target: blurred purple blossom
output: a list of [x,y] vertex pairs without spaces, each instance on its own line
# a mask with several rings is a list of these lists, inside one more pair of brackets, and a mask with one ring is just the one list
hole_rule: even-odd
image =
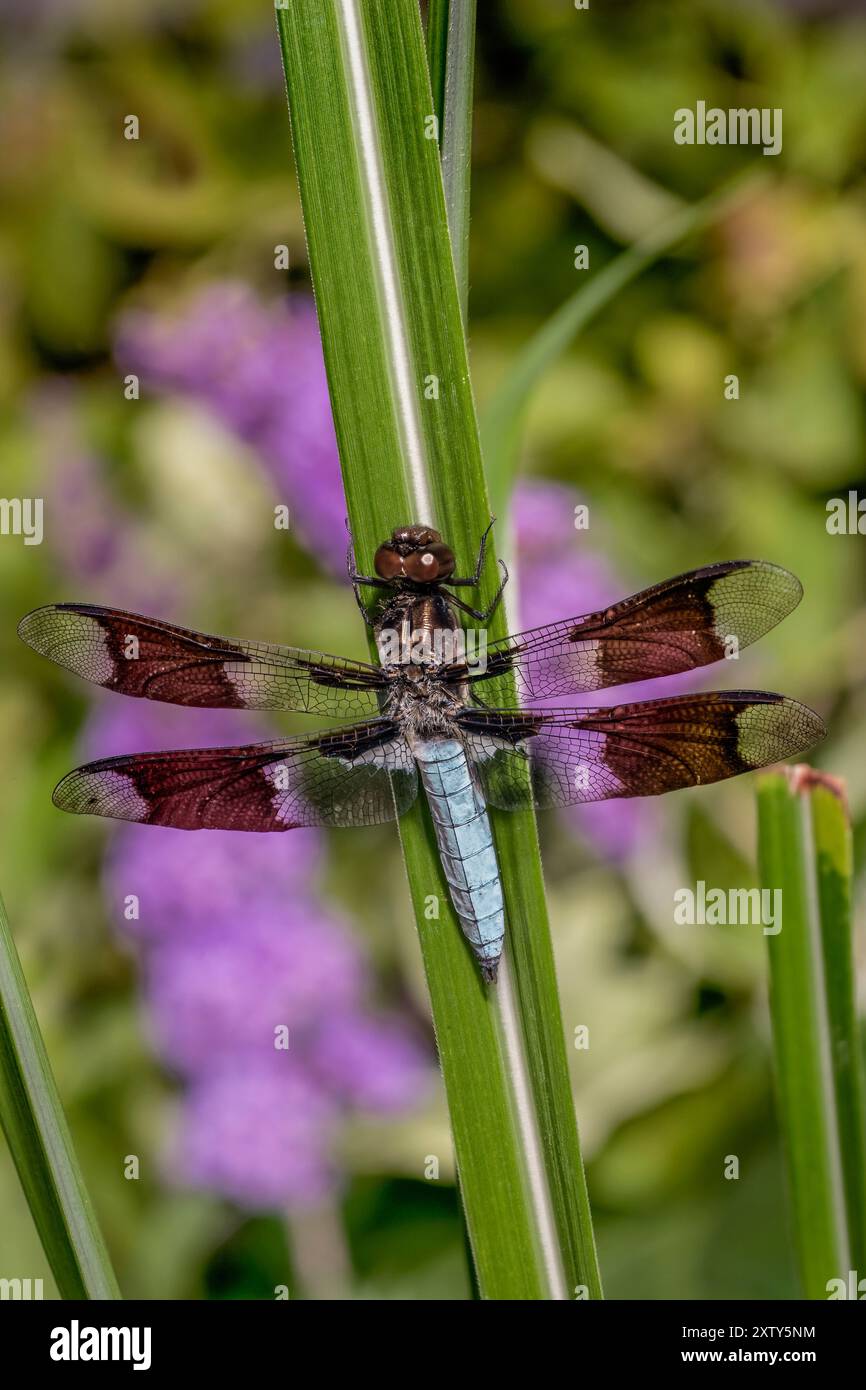
[[415,1096],[428,1085],[428,1078],[415,1040],[402,1019],[374,1017],[356,1012],[342,1013],[335,1011],[327,1017],[311,1042],[310,1057],[322,1080],[348,1103],[361,1108],[386,1112],[403,1110],[412,1104]]
[[[125,825],[113,836],[103,875],[112,917],[142,952],[146,1014],[157,1052],[186,1083],[180,1115],[181,1134],[172,1169],[180,1180],[201,1184],[253,1207],[301,1205],[333,1188],[338,1173],[328,1154],[334,1128],[349,1107],[387,1114],[415,1103],[432,1075],[425,1048],[403,1022],[369,1012],[364,1002],[371,980],[363,951],[342,920],[320,897],[315,879],[323,857],[323,836],[313,829],[266,835]],[[269,731],[242,712],[190,710],[107,696],[98,701],[85,738],[90,757],[137,749],[208,745],[255,740]],[[219,1108],[228,1103],[247,1118],[241,1126]],[[276,1028],[288,1029],[288,1051],[276,1047]],[[138,914],[127,920],[125,905],[134,894]],[[267,1111],[277,1104],[295,1107],[289,1115]]]
[[266,304],[245,284],[228,281],[209,284],[173,315],[140,309],[127,312],[118,323],[114,355],[123,371],[137,373],[148,390],[187,395],[207,406],[224,425],[256,450],[280,500],[288,505],[300,539],[317,560],[337,575],[345,574],[346,508],[322,351],[314,303],[304,296]]
[[[179,1072],[188,1076],[218,1068],[237,1054],[261,1055],[275,1048],[275,1028],[288,1028],[291,1047],[305,1055],[309,1040],[337,1012],[357,1004],[359,1027],[364,1017],[360,1010],[367,974],[360,950],[343,924],[315,898],[296,894],[269,902],[250,897],[239,920],[224,918],[179,940],[164,941],[148,953],[147,986],[151,1017],[159,1051]],[[403,1059],[395,1048],[395,1065]]]
[[128,936],[154,947],[166,939],[176,944],[207,931],[213,922],[243,920],[253,903],[261,916],[295,917],[294,910],[287,912],[287,904],[302,904],[323,854],[318,831],[300,830],[278,835],[263,835],[226,831],[185,832],[164,827],[121,827],[113,838],[106,861],[105,890],[116,913],[129,893],[138,896],[141,907],[139,920],[123,923]]
[[246,1056],[225,1069],[205,1073],[186,1090],[171,1166],[179,1181],[213,1191],[249,1208],[301,1207],[315,1204],[329,1195],[339,1182],[331,1151],[339,1116],[338,1108],[308,1074],[307,1069],[285,1054],[250,1061]]

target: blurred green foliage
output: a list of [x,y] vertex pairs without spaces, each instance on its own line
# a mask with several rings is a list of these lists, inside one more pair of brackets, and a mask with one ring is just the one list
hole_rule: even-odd
[[[489,0],[480,7],[470,279],[472,362],[481,407],[520,345],[570,293],[661,215],[757,162],[764,177],[756,195],[699,242],[679,247],[615,301],[551,373],[531,404],[522,469],[572,483],[592,508],[587,540],[622,575],[622,592],[712,559],[760,555],[796,570],[807,590],[801,609],[752,653],[737,683],[785,690],[827,716],[832,735],[816,759],[849,782],[857,845],[866,837],[864,541],[825,530],[826,500],[866,486],[863,388],[866,370],[866,23],[842,5],[815,19],[806,5],[688,0],[622,2],[577,13],[566,0]],[[361,655],[364,644],[352,603],[289,538],[262,534],[243,449],[180,401],[125,402],[110,352],[114,316],[130,302],[174,303],[190,286],[227,276],[244,278],[266,297],[309,284],[272,15],[253,0],[198,0],[154,6],[76,2],[7,7],[0,77],[6,134],[0,145],[0,487],[4,496],[38,496],[76,452],[101,456],[112,495],[132,514],[150,565],[185,571],[191,625]],[[652,843],[620,865],[603,863],[559,824],[545,824],[545,853],[567,1032],[587,1024],[592,1045],[570,1051],[607,1295],[622,1298],[782,1298],[795,1296],[770,1085],[764,947],[756,928],[674,927],[672,891],[700,877],[717,886],[750,883],[755,840],[749,779],[657,804]],[[0,538],[0,881],[73,1132],[125,1294],[147,1298],[268,1297],[299,1255],[278,1217],[249,1219],[208,1197],[170,1190],[158,1158],[172,1108],[172,1085],[153,1060],[137,1007],[134,964],[112,934],[98,885],[104,827],[62,818],[49,803],[53,781],[72,764],[88,694],[16,644],[17,618],[48,598],[116,599],[64,588],[56,534],[38,548]],[[469,1296],[452,1175],[421,1182],[424,1154],[451,1152],[440,1095],[407,1120],[351,1128],[345,1139],[347,1237],[357,1297],[447,1299]],[[394,833],[387,827],[340,838],[329,858],[328,887],[368,941],[384,987],[426,1010]],[[777,159],[746,148],[675,146],[672,112],[697,102],[783,108],[785,146]],[[48,1275],[9,1160],[0,1150],[0,1274]],[[65,393],[62,436],[46,436],[43,408],[47,388]],[[122,1156],[141,1154],[142,1180],[123,1181]],[[289,244],[292,271],[274,271],[275,244]],[[141,139],[122,139],[127,114],[140,116]],[[575,245],[589,246],[590,272],[574,270]],[[724,1180],[727,1154],[740,1156],[740,1180]],[[740,399],[725,400],[724,377],[739,376]]]

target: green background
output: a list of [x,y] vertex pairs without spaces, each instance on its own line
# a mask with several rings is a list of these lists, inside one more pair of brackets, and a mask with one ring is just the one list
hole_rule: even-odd
[[[744,659],[740,683],[785,691],[819,708],[832,732],[814,760],[848,780],[857,841],[862,844],[866,791],[863,733],[866,618],[863,537],[827,534],[826,501],[865,486],[863,385],[866,378],[866,23],[840,4],[821,20],[798,4],[614,3],[577,13],[566,0],[482,0],[479,21],[470,260],[470,345],[480,413],[522,345],[575,288],[667,213],[754,165],[764,182],[745,208],[644,274],[597,317],[532,400],[520,471],[570,483],[592,509],[586,543],[622,578],[622,593],[712,559],[758,556],[792,567],[806,586],[802,607]],[[266,298],[309,286],[272,15],[266,3],[193,1],[168,7],[96,3],[9,9],[0,78],[8,128],[0,166],[0,495],[33,495],[39,479],[78,450],[99,452],[118,501],[138,515],[154,570],[166,561],[199,576],[190,625],[363,656],[364,638],[352,600],[290,539],[261,528],[262,483],[244,484],[250,462],[234,440],[173,399],[125,403],[109,352],[116,313],[148,294],[168,309],[193,286],[239,276]],[[606,1293],[613,1298],[788,1298],[796,1295],[769,1068],[765,946],[756,928],[674,928],[671,889],[698,879],[721,888],[753,881],[754,787],[746,779],[655,803],[651,849],[612,866],[551,816],[541,827],[566,1032],[586,1023],[593,1045],[570,1055]],[[159,1179],[158,1157],[174,1089],[146,1044],[132,960],[110,931],[97,880],[105,829],[55,813],[49,788],[75,762],[88,691],[28,654],[14,636],[19,616],[50,598],[113,598],[64,590],[51,534],[39,548],[0,538],[0,882],[89,1186],[126,1296],[179,1299],[269,1297],[287,1273],[286,1226],[278,1214],[250,1217],[206,1195],[175,1192]],[[469,1296],[454,1186],[422,1181],[420,1155],[449,1152],[443,1096],[437,1092],[416,1112],[387,1124],[357,1123],[344,1134],[345,1222],[356,1297],[445,1299]],[[396,837],[387,826],[332,840],[326,888],[370,944],[383,987],[426,1008]],[[674,145],[673,110],[696,103],[783,108],[784,149],[777,159],[754,149]],[[50,1278],[7,1154],[0,1152],[0,1273]],[[69,392],[69,439],[47,445],[33,400],[53,380]],[[156,437],[186,451],[187,481],[151,464]],[[122,1181],[119,1155],[143,1154],[142,1181]],[[272,247],[287,241],[294,269],[275,272]],[[121,139],[123,116],[141,115],[141,141]],[[577,244],[589,246],[590,271],[573,269]],[[739,376],[740,400],[724,400],[724,377]],[[727,1155],[739,1156],[739,1180],[724,1178]]]

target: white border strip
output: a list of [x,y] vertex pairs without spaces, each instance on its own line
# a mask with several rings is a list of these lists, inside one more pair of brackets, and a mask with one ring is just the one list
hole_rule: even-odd
[[[417,521],[436,525],[427,473],[427,459],[412,366],[413,359],[398,276],[391,216],[372,108],[369,68],[357,0],[337,0],[337,13],[349,81],[358,150],[369,195],[368,210],[391,375],[398,404],[398,422]],[[519,1023],[507,954],[501,961],[497,992],[499,1031],[521,1136],[528,1190],[551,1297],[557,1300],[569,1299],[560,1257],[556,1227],[525,1055],[525,1043]]]
[[536,1230],[551,1300],[570,1300],[561,1259],[558,1236],[542,1149],[537,1116],[528,1075],[524,1040],[520,1026],[506,938],[506,949],[500,961],[497,984],[493,988],[497,995],[499,1029],[520,1130],[529,1198],[535,1217]]
[[[569,1301],[572,1295],[566,1284],[539,1126],[537,1111],[534,1100],[511,967],[507,922],[505,948],[500,962],[498,983],[495,987],[499,1034],[511,1083],[521,1136],[530,1198],[534,1212],[541,1253],[552,1299]],[[516,631],[516,613],[519,596],[519,581],[512,566],[512,579],[504,598],[509,632]],[[512,519],[507,535],[500,536],[500,555],[505,548],[510,562],[513,558],[514,536]]]
[[391,375],[398,407],[398,422],[416,513],[413,520],[421,524],[436,525],[427,477],[427,458],[418,407],[418,399],[412,363],[413,359],[398,276],[390,209],[373,114],[369,68],[357,0],[337,0],[337,13],[347,68],[359,157],[362,162],[369,199],[367,204]]

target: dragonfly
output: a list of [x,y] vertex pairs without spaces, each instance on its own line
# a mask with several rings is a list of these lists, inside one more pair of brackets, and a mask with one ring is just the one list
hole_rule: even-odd
[[[463,628],[460,613],[486,625],[501,601],[507,571],[487,609],[474,608],[456,592],[480,586],[490,525],[482,536],[473,573],[460,577],[454,552],[430,525],[398,526],[375,553],[372,576],[356,572],[350,549],[349,572],[357,603],[374,633],[379,662],[366,662],[287,646],[218,637],[116,609],[69,601],[39,608],[22,619],[18,633],[35,651],[91,682],[123,694],[182,706],[295,711],[331,719],[331,725],[312,733],[239,746],[137,753],[95,760],[66,774],[52,794],[61,810],[179,828],[278,832],[300,827],[355,827],[390,822],[408,811],[423,787],[456,917],[487,982],[495,983],[506,931],[503,891],[488,807],[511,811],[653,795],[726,779],[802,753],[826,734],[815,711],[781,694],[752,690],[709,691],[606,706],[543,706],[547,702],[704,667],[751,644],[788,615],[803,596],[797,577],[773,563],[743,560],[711,564],[661,582],[605,609],[486,642],[487,626]],[[377,590],[369,612],[361,591],[365,585]]]

